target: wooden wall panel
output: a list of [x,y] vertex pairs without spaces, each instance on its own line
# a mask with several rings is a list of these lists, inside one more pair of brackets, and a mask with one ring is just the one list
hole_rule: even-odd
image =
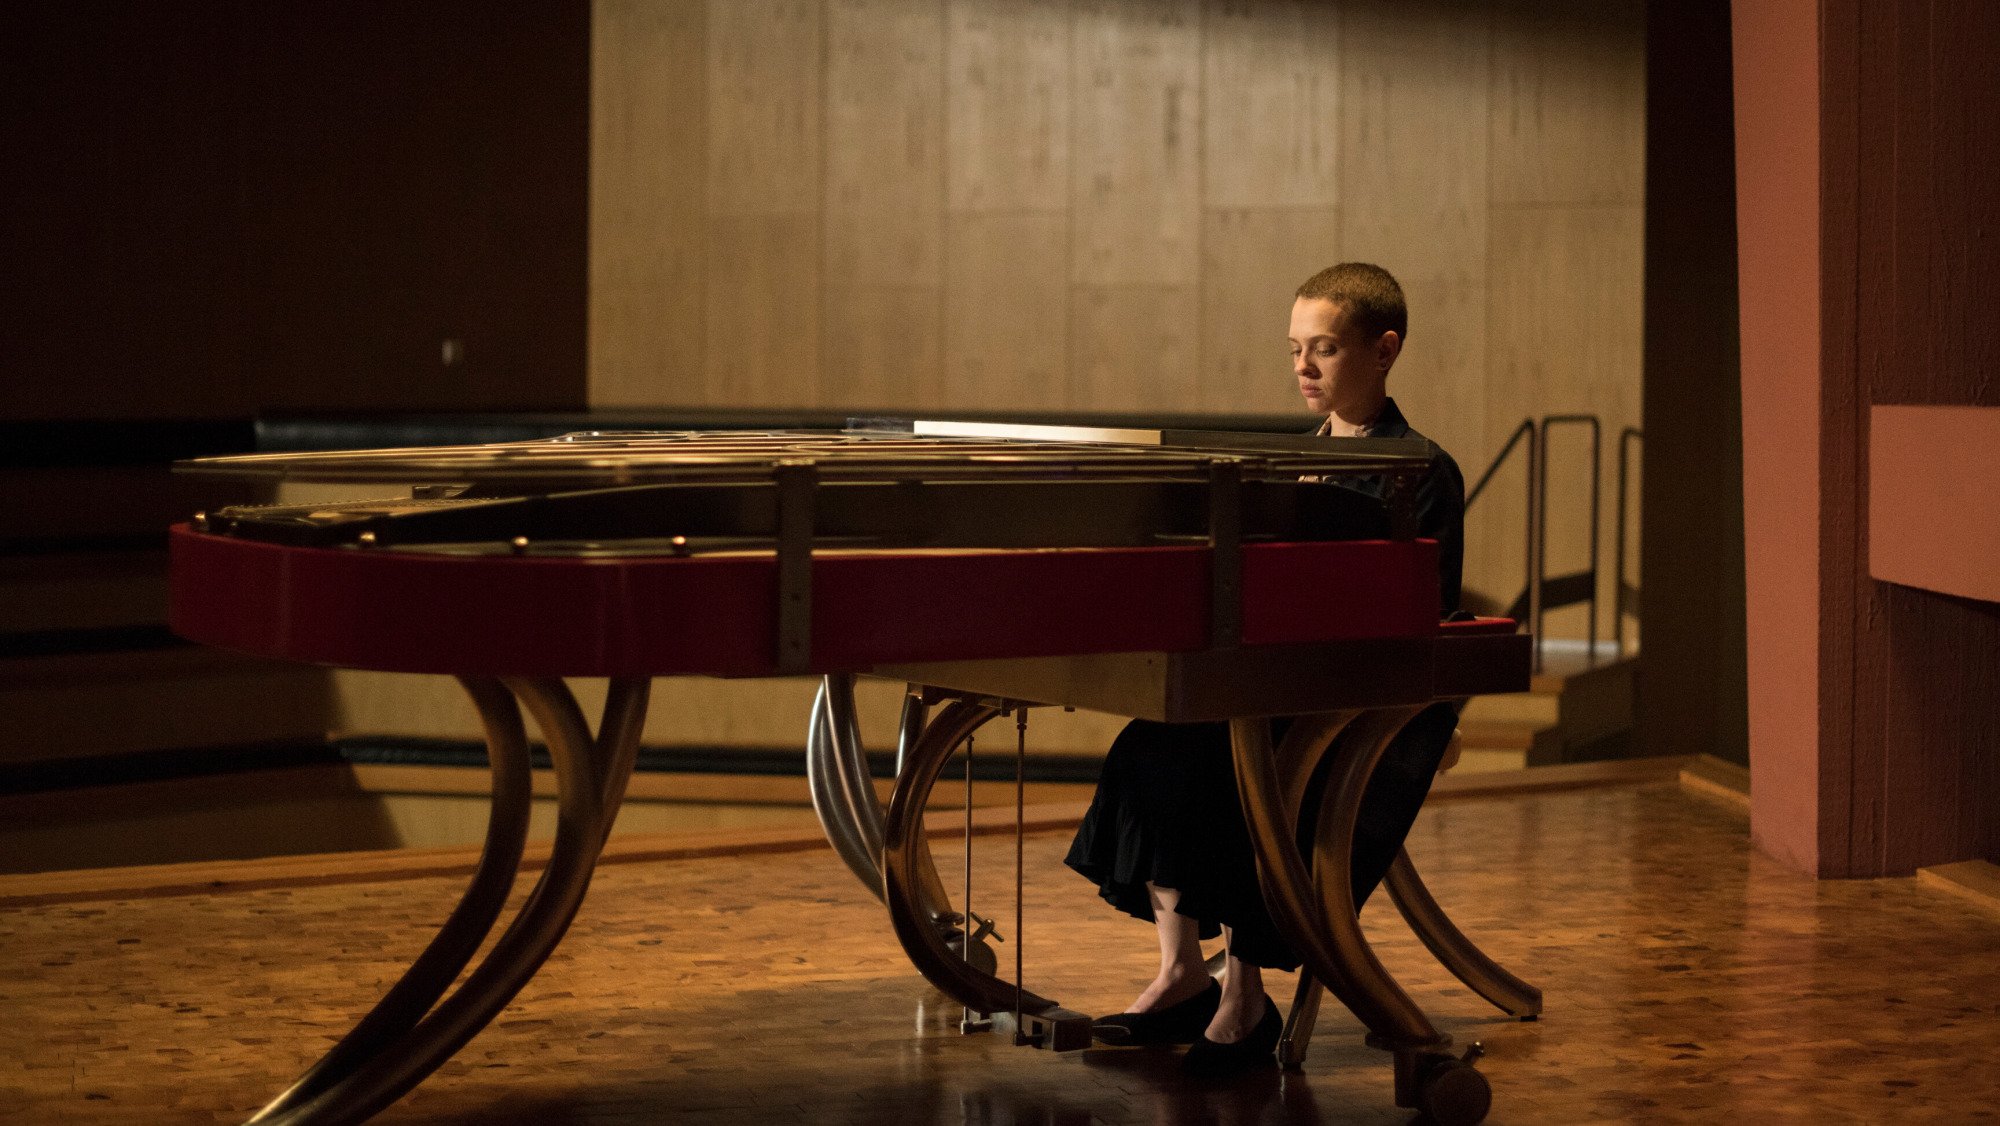
[[685,402],[701,397],[705,314],[706,198],[704,177],[695,173],[706,168],[706,21],[704,0],[600,0],[593,9],[591,200],[589,375],[590,402],[598,406],[640,405],[659,401],[663,388]]
[[849,405],[881,408],[936,404],[942,396],[944,216],[944,9],[937,0],[834,0],[826,10],[826,170],[824,190],[823,333],[822,382]]
[[1069,163],[1071,44],[1069,5],[1058,0],[948,0],[946,44],[947,120],[947,207],[953,211],[1067,210],[1070,202]]
[[1304,411],[1304,404],[1290,371],[1286,343],[1290,306],[1299,284],[1317,270],[1336,261],[1339,250],[1339,215],[1333,208],[1310,209],[1210,210],[1204,215],[1199,408],[1216,411]]
[[1200,136],[1198,123],[1200,65],[1199,8],[1195,0],[1100,0],[1079,4],[1075,17],[1074,140],[1072,155],[1074,238],[1070,280],[1085,285],[1193,285],[1198,271]]
[[817,212],[821,201],[821,7],[818,0],[711,0],[707,12],[708,204],[712,214],[773,214]]
[[1637,203],[1644,197],[1645,7],[1641,0],[1496,0],[1493,34],[1492,201],[1497,202],[1574,203]]
[[1488,51],[1484,36],[1465,33],[1468,19],[1483,15],[1484,4],[1412,4],[1375,0],[1347,5],[1342,39],[1339,131],[1342,234],[1339,252],[1344,259],[1389,263],[1400,280],[1427,278],[1459,284],[1484,279],[1488,164]]
[[[803,751],[809,709],[818,685],[817,679],[724,680],[705,678],[668,678],[655,680],[644,738],[646,744],[764,748],[797,746]],[[457,681],[448,677],[332,669],[332,714],[304,713],[339,735],[356,736],[390,733],[440,739],[479,739],[478,718]],[[1036,709],[1031,712],[1028,753],[1084,754],[1104,751],[1125,721],[1099,713]],[[863,677],[856,685],[856,701],[864,745],[874,751],[895,747],[903,688],[900,683]],[[604,706],[605,681],[579,678],[570,682],[584,711],[594,722]]]
[[821,370],[822,400],[825,404],[894,412],[945,406],[943,286],[828,286],[823,296],[824,316]]
[[[695,403],[705,401],[705,341],[708,295],[704,269],[693,282],[640,285],[603,285],[593,296],[591,312],[590,385],[592,407],[646,406],[661,403]],[[705,230],[697,225],[691,228],[701,239],[704,256],[706,248]]]
[[1339,58],[1342,5],[1304,0],[1208,0],[1204,7],[1203,68],[1204,203],[1210,208],[1329,207],[1338,200],[1339,136],[1333,124],[1339,120],[1340,70],[1329,62]]
[[1067,215],[1059,214],[959,215],[949,219],[947,260],[946,343],[943,407],[949,409],[1003,408],[1024,406],[1065,408],[1072,405],[1068,366],[1069,294],[1058,265],[1064,261],[1070,238]]
[[810,213],[709,216],[704,401],[719,405],[790,407],[817,405],[821,401],[818,366],[820,360],[819,215]]
[[1073,290],[1074,323],[1069,367],[1074,384],[1074,406],[1082,410],[1176,412],[1197,410],[1200,399],[1198,290],[1190,286],[1078,286]]
[[821,5],[815,0],[711,0],[707,13],[708,210],[705,345],[705,401],[712,405],[801,406],[819,403],[820,334],[822,45]]
[[943,11],[934,0],[836,0],[827,10],[825,211],[827,215],[827,276],[830,283],[861,285],[937,285],[942,281],[944,140]]
[[[1641,208],[1634,206],[1494,208],[1491,215],[1487,449],[1497,450],[1507,431],[1523,417],[1551,413],[1593,413],[1601,416],[1608,453],[1621,427],[1640,423],[1639,379],[1642,345],[1639,317],[1643,230]],[[1547,548],[1549,573],[1558,575],[1587,565],[1588,508],[1586,440],[1579,428],[1559,430],[1550,445],[1550,489]],[[1608,481],[1600,498],[1600,554],[1610,557],[1614,492]],[[1515,510],[1518,494],[1502,483],[1493,499],[1505,511]],[[1581,609],[1564,614],[1570,636],[1581,636]],[[1611,596],[1609,567],[1600,571],[1601,602]]]

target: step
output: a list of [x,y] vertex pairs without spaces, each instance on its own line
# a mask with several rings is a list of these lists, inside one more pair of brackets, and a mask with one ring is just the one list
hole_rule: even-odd
[[1458,728],[1462,744],[1466,749],[1501,750],[1526,752],[1553,730],[1550,726],[1527,721],[1466,719],[1462,717]]
[[160,624],[165,620],[167,559],[165,551],[129,550],[98,552],[54,552],[21,556],[0,556],[0,645],[6,634]]
[[1472,698],[1461,713],[1461,731],[1484,731],[1480,738],[1490,748],[1530,751],[1525,762],[1533,766],[1603,756],[1590,748],[1608,746],[1631,729],[1635,709],[1636,653],[1613,657],[1601,644],[1594,657],[1577,644],[1566,649],[1558,646],[1546,656],[1543,670],[1533,675],[1529,691]]
[[1520,770],[1528,765],[1525,751],[1501,749],[1477,749],[1468,747],[1462,750],[1459,762],[1448,773],[1452,776],[1458,775]]
[[198,646],[177,646],[164,649],[67,654],[0,660],[0,764],[38,762],[166,749],[222,746],[325,736],[330,720],[327,671],[313,666],[263,660]]
[[1461,741],[1460,770],[1509,769],[1554,763],[1562,760],[1562,733],[1558,726],[1530,721],[1462,719],[1458,729]]
[[1561,703],[1559,695],[1551,692],[1526,692],[1474,697],[1468,701],[1461,713],[1461,727],[1467,723],[1524,724],[1547,727],[1555,726],[1561,722]]

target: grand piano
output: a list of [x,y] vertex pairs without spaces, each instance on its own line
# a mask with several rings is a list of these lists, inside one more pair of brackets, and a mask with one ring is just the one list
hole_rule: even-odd
[[[1002,981],[978,941],[982,920],[955,908],[931,855],[921,816],[947,762],[981,725],[1039,707],[1076,707],[1162,721],[1229,720],[1240,791],[1271,915],[1305,962],[1279,1054],[1288,1067],[1303,1061],[1323,989],[1354,1010],[1393,1062],[1395,1100],[1447,1124],[1479,1122],[1491,1101],[1486,1080],[1396,983],[1363,938],[1347,875],[1356,816],[1373,765],[1405,722],[1433,702],[1527,687],[1529,644],[1507,620],[1437,621],[1437,544],[1414,538],[1413,489],[1428,460],[1423,442],[861,419],[840,432],[584,432],[555,439],[474,446],[253,455],[182,462],[184,472],[380,489],[374,499],[236,506],[198,514],[172,530],[171,624],[188,639],[260,655],[336,666],[456,675],[479,712],[488,743],[494,801],[481,860],[464,897],[414,964],[351,1032],[251,1122],[360,1122],[398,1099],[478,1033],[537,972],[578,910],[632,771],[654,676],[822,677],[807,727],[807,776],[830,843],[865,888],[883,901],[894,936],[929,983],[1028,1044],[1063,1051],[1089,1044],[1089,1018],[1014,981]],[[1404,918],[1449,970],[1504,1012],[1533,1020],[1541,993],[1489,959],[1453,926],[1402,855],[1385,881]],[[477,966],[452,988],[497,921],[519,869],[531,796],[525,711],[549,748],[559,787],[558,835],[540,881]],[[906,684],[893,797],[877,802],[859,737],[852,686],[860,675]],[[565,677],[609,678],[605,709],[593,731]],[[1302,855],[1294,829],[1309,795],[1322,801],[1316,845]],[[1274,746],[1268,717],[1301,716]],[[1333,755],[1323,797],[1307,781]]]

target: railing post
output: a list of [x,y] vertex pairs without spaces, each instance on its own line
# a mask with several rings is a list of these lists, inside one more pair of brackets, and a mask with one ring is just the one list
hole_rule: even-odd
[[1601,423],[1595,415],[1588,418],[1591,437],[1589,564],[1590,583],[1589,616],[1587,635],[1587,663],[1594,666],[1597,657],[1596,644],[1599,612],[1599,572],[1601,489],[1602,462],[1601,455]]
[[1617,480],[1618,498],[1616,508],[1614,583],[1613,609],[1614,613],[1613,634],[1614,647],[1621,658],[1624,653],[1624,620],[1626,605],[1626,544],[1628,532],[1628,497],[1630,485],[1630,450],[1635,440],[1643,443],[1643,433],[1640,429],[1627,426],[1621,432],[1619,443],[1619,467]]
[[1528,466],[1534,470],[1534,480],[1528,484],[1528,527],[1534,534],[1528,548],[1528,557],[1534,569],[1534,578],[1528,582],[1528,620],[1534,623],[1534,670],[1542,673],[1542,643],[1544,639],[1542,595],[1548,580],[1548,416],[1542,416],[1542,422],[1536,426],[1536,441],[1528,452]]

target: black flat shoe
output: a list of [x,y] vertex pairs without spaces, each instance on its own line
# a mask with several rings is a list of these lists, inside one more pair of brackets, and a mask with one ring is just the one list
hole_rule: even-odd
[[1200,1038],[1219,1007],[1221,996],[1220,984],[1211,978],[1206,987],[1192,998],[1166,1008],[1143,1013],[1122,1013],[1096,1019],[1092,1025],[1092,1035],[1103,1043],[1120,1046],[1191,1044]]
[[1263,1015],[1253,1030],[1240,1040],[1232,1043],[1217,1043],[1202,1035],[1192,1043],[1183,1057],[1182,1068],[1186,1074],[1206,1078],[1221,1078],[1276,1066],[1275,1051],[1282,1032],[1282,1021],[1271,998],[1265,994]]

